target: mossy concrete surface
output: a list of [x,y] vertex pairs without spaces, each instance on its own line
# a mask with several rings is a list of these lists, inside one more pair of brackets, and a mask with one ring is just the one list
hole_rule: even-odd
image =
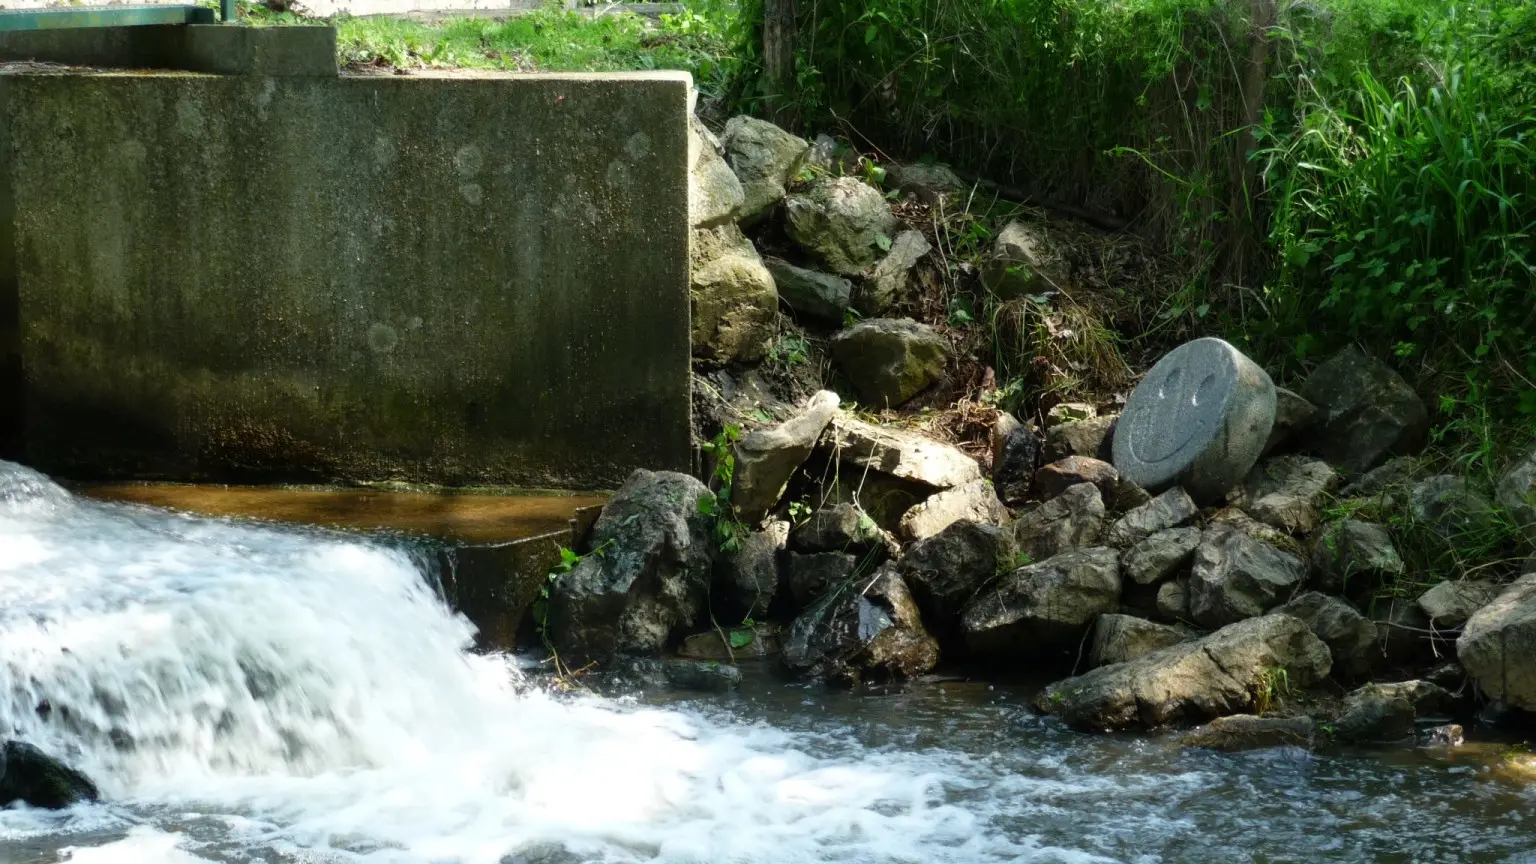
[[613,488],[635,467],[686,469],[689,464],[687,125],[689,80],[685,74],[317,78],[78,72],[0,75],[0,132],[9,148],[24,398],[22,458],[42,470],[68,477],[320,481],[404,480],[448,484],[506,484],[550,488]]

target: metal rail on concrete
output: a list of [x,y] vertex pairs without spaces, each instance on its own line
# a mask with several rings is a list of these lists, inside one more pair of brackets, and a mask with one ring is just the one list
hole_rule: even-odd
[[[143,5],[139,6],[65,7],[32,9],[0,10],[0,32],[63,29],[165,25],[210,24],[216,21],[214,10],[208,7],[193,5]],[[227,23],[235,21],[235,0],[220,0],[220,18]]]

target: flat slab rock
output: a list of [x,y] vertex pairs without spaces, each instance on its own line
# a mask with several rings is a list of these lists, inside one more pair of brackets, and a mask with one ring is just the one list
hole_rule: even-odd
[[837,414],[823,434],[818,446],[839,460],[845,468],[866,468],[900,479],[922,484],[936,490],[960,486],[983,477],[979,464],[959,449],[912,432],[868,423],[845,414]]
[[1149,490],[1160,490],[1178,482],[1198,501],[1215,501],[1239,483],[1260,457],[1274,423],[1276,400],[1274,384],[1264,370],[1224,340],[1205,337],[1185,344],[1161,357],[1129,397],[1113,440],[1114,465],[1123,477]]
[[983,479],[939,492],[906,512],[901,519],[900,529],[903,539],[910,541],[922,540],[934,536],[956,522],[963,520],[996,525],[1006,520],[1009,514],[997,496],[991,482]]

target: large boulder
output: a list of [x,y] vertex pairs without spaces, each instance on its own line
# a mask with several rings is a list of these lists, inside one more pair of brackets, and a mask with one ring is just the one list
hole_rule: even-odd
[[1009,514],[997,497],[989,480],[979,479],[963,485],[939,492],[907,511],[900,521],[900,532],[903,540],[918,541],[934,536],[955,522],[963,520],[980,523],[999,524],[1006,520]]
[[1426,681],[1412,680],[1389,684],[1369,683],[1350,693],[1345,699],[1340,715],[1334,723],[1336,741],[1352,743],[1385,743],[1401,741],[1414,736],[1415,722],[1419,717],[1446,711],[1453,702],[1451,695],[1441,688]]
[[1101,535],[1105,514],[1105,508],[1097,488],[1088,482],[1070,488],[1061,495],[1021,515],[1014,524],[1014,540],[1018,551],[1028,556],[1030,561],[1042,561],[1064,551],[1093,545]]
[[962,613],[961,622],[966,647],[979,656],[1011,656],[1077,647],[1087,627],[1100,615],[1117,608],[1121,587],[1117,555],[1113,550],[1101,547],[1066,552],[1008,573],[977,594]]
[[947,357],[947,343],[931,326],[906,319],[867,319],[839,333],[830,341],[830,351],[833,361],[853,386],[864,403],[876,409],[898,406],[942,377]]
[[714,549],[713,521],[700,501],[713,499],[713,494],[698,479],[679,473],[635,470],[604,508],[593,529],[591,542],[594,550],[555,583],[548,611],[548,632],[562,656],[570,661],[607,658],[620,653],[652,653],[661,650],[675,626],[691,623],[702,610],[711,574]]
[[1474,614],[1467,622],[1456,644],[1458,658],[1483,691],[1491,698],[1530,712],[1536,712],[1536,572],[1521,577],[1499,596]]
[[1229,753],[1265,749],[1290,747],[1310,749],[1314,743],[1316,723],[1309,717],[1264,717],[1248,714],[1238,714],[1215,719],[1182,735],[1178,741],[1184,747],[1219,751]]
[[1327,463],[1301,456],[1289,455],[1270,459],[1256,466],[1245,479],[1241,492],[1241,507],[1255,518],[1278,529],[1297,534],[1308,534],[1317,528],[1321,509],[1327,497],[1338,485],[1338,476]]
[[991,430],[992,466],[992,479],[999,498],[1008,506],[1020,506],[1029,499],[1034,475],[1042,444],[1040,437],[1029,427],[1007,413],[1000,413]]
[[1346,679],[1358,679],[1369,673],[1376,659],[1381,653],[1377,646],[1377,626],[1344,600],[1313,591],[1300,594],[1275,610],[1279,614],[1287,614],[1304,621],[1313,632],[1328,645],[1333,662],[1333,674]]
[[933,249],[922,233],[914,230],[906,230],[896,235],[885,255],[870,269],[855,297],[854,305],[864,315],[879,315],[884,313],[895,303],[906,298],[910,273],[917,263]]
[[1084,420],[1060,423],[1047,427],[1042,456],[1047,461],[1055,461],[1074,455],[1091,457],[1111,462],[1113,435],[1120,418],[1118,414],[1098,415]]
[[713,228],[693,230],[690,244],[690,292],[693,353],[700,358],[717,362],[753,361],[763,357],[773,333],[778,300],[774,281],[752,244],[733,222]]
[[823,552],[819,553],[790,553],[787,568],[788,574],[787,581],[790,593],[798,609],[802,608],[831,589],[835,589],[853,577],[860,561],[855,555],[839,552]]
[[711,595],[711,603],[716,612],[728,620],[741,620],[747,618],[763,618],[777,593],[780,581],[780,562],[789,533],[789,522],[772,521],[762,530],[748,532],[732,550],[723,553],[716,565]]
[[793,473],[803,464],[837,411],[840,399],[831,391],[820,391],[811,397],[801,413],[773,428],[752,431],[734,444],[735,464],[731,497],[738,518],[749,524],[757,523],[774,507]]
[[1306,564],[1298,558],[1237,530],[1219,527],[1206,530],[1196,550],[1189,585],[1190,609],[1193,620],[1205,627],[1215,629],[1247,618],[1259,616],[1289,599],[1301,586],[1307,575]]
[[1014,544],[1009,530],[993,525],[964,520],[953,523],[935,535],[912,545],[900,561],[899,568],[931,631],[945,638],[954,621],[981,586],[1001,573],[1014,569]]
[[721,136],[725,157],[741,185],[745,197],[739,211],[741,221],[750,225],[765,215],[785,197],[787,184],[798,163],[810,147],[805,140],[791,134],[768,122],[746,116],[739,116],[729,120]]
[[831,271],[846,276],[859,276],[874,266],[891,246],[900,226],[884,195],[853,176],[819,179],[804,190],[791,195],[786,202],[786,230],[791,239]]
[[1330,524],[1315,538],[1311,551],[1312,572],[1311,584],[1320,591],[1360,598],[1368,595],[1379,588],[1391,585],[1405,572],[1405,565],[1392,540],[1390,533],[1382,525],[1348,518]]
[[1271,688],[1272,678],[1282,670],[1290,687],[1305,687],[1326,677],[1331,669],[1328,648],[1298,619],[1285,615],[1269,615],[1237,622],[1200,639],[1156,651],[1129,662],[1099,668],[1049,686],[1036,701],[1038,711],[1058,716],[1073,728],[1092,730],[1144,729],[1203,721],[1232,714],[1254,712],[1258,694]]
[[34,746],[20,741],[6,741],[0,751],[0,808],[20,801],[32,807],[58,810],[78,803],[99,801],[99,793],[93,782],[84,775],[50,756]]
[[737,220],[745,200],[743,187],[722,156],[723,149],[719,141],[696,117],[690,116],[689,153],[690,157],[689,199],[690,221],[693,228],[711,228]]
[[797,313],[831,324],[841,325],[852,298],[852,283],[844,277],[795,266],[781,259],[769,257],[763,260],[775,282],[779,299]]
[[1127,579],[1138,585],[1155,585],[1163,582],[1192,560],[1195,551],[1200,543],[1202,532],[1197,526],[1164,529],[1151,535],[1126,551],[1122,560],[1122,570]]
[[1531,544],[1536,544],[1536,450],[1533,450],[1507,469],[1497,484],[1496,497],[1498,502],[1521,529]]
[[1132,509],[1111,525],[1105,537],[1106,544],[1122,548],[1134,545],[1159,532],[1186,524],[1199,512],[1194,502],[1182,488],[1175,487]]
[[1047,464],[1037,471],[1034,480],[1035,493],[1042,499],[1054,498],[1070,487],[1084,482],[1091,483],[1100,489],[1101,496],[1106,502],[1113,500],[1118,484],[1118,474],[1110,463],[1089,457],[1069,456],[1063,459]]
[[848,583],[825,595],[793,622],[783,644],[782,661],[792,670],[846,683],[912,677],[929,671],[938,663],[939,645],[923,628],[919,612],[895,566],[886,564],[872,579]]
[[1318,408],[1309,435],[1312,445],[1324,459],[1351,473],[1364,473],[1391,456],[1411,455],[1424,446],[1429,430],[1429,415],[1422,401],[1402,377],[1382,363],[1351,346],[1334,355],[1313,371],[1298,394]]
[[975,460],[955,447],[911,432],[864,422],[845,414],[839,414],[832,419],[818,446],[841,465],[841,471],[856,476],[866,469],[919,486],[930,492],[962,485],[982,477],[981,469]]
[[1131,661],[1147,654],[1192,639],[1192,634],[1181,628],[1160,624],[1133,616],[1120,614],[1101,614],[1095,623],[1089,653],[1090,668]]
[[1065,259],[1053,249],[1044,230],[1014,220],[1003,227],[983,259],[980,271],[983,284],[988,290],[1002,299],[1053,294],[1064,288],[1069,272]]
[[1123,476],[1148,490],[1159,491],[1176,483],[1183,486],[1198,503],[1219,500],[1248,474],[1262,452],[1273,425],[1276,404],[1275,387],[1265,371],[1226,341],[1209,337],[1191,341],[1162,356],[1130,395],[1113,440],[1113,463]]
[[1478,611],[1498,597],[1505,587],[1491,581],[1470,579],[1456,581],[1442,581],[1420,595],[1417,601],[1419,607],[1430,620],[1431,627],[1440,630],[1458,630]]

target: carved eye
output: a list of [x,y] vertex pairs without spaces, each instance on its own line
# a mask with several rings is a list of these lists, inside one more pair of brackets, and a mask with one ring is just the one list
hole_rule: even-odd
[[1181,391],[1182,370],[1175,369],[1167,375],[1159,386],[1158,395],[1159,399],[1163,399],[1176,398]]

